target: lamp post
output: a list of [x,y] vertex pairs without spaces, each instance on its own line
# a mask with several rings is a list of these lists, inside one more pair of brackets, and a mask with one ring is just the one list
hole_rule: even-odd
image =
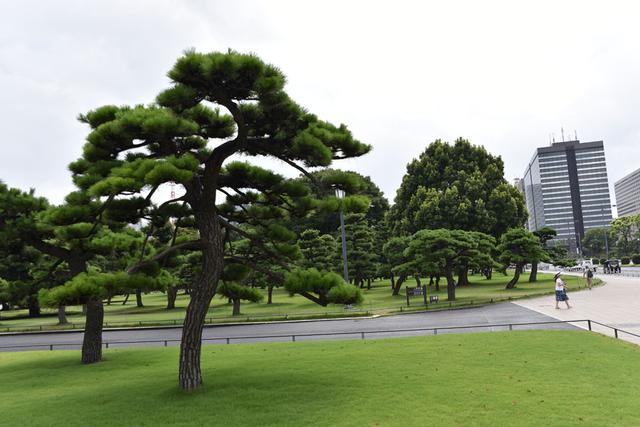
[[[607,229],[606,225],[603,229],[604,238],[605,248],[606,257],[608,260],[609,256],[608,239],[607,233]],[[604,220],[604,206],[605,205],[601,206],[601,215],[603,222]]]
[[[342,246],[343,271],[343,275],[345,282],[349,283],[348,266],[347,256],[346,239],[346,235],[344,217],[343,211],[341,206],[339,215],[340,219]],[[335,192],[336,198],[343,199],[345,195],[345,191],[336,187]]]

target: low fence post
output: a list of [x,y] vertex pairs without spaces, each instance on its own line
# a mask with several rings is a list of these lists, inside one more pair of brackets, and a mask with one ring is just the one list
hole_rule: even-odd
[[434,331],[434,335],[437,335],[437,328],[434,328],[433,333]]
[[108,349],[109,347],[109,343],[107,342],[105,342],[105,348]]
[[292,342],[295,342],[296,340],[296,336],[294,335],[292,335]]
[[226,340],[226,344],[230,344],[230,338],[227,337]]
[[614,328],[615,337],[617,340],[618,336],[618,329],[616,328]]
[[53,351],[53,344],[50,344],[49,347],[50,347],[50,351]]
[[591,320],[589,320],[591,319],[587,320],[588,326],[588,330],[591,331],[592,331]]
[[167,347],[167,343],[168,344],[166,339],[164,342],[164,347]]
[[365,332],[361,332],[361,339],[363,339],[364,341],[365,337]]
[[512,331],[513,329],[513,325],[511,324],[509,324],[509,330]]

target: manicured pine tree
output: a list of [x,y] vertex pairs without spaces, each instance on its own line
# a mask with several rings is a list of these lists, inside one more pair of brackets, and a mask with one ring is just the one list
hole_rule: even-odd
[[[341,200],[329,195],[319,200],[311,195],[307,186],[251,164],[229,160],[233,155],[266,156],[279,160],[313,180],[306,167],[328,167],[333,160],[360,156],[368,152],[370,147],[355,140],[344,125],[336,126],[318,119],[291,100],[284,90],[285,77],[279,70],[256,57],[235,52],[202,54],[190,50],[178,60],[168,75],[174,84],[158,96],[156,105],[129,107],[104,106],[81,117],[91,128],[81,159],[74,164],[74,172],[81,177],[101,168],[110,168],[108,177],[95,182],[88,178],[86,188],[94,197],[110,198],[143,212],[151,203],[144,197],[171,180],[182,186],[185,194],[164,204],[186,204],[191,211],[200,238],[173,246],[155,255],[150,262],[159,262],[173,252],[189,249],[202,250],[202,273],[191,289],[191,299],[185,316],[180,353],[179,384],[184,389],[196,389],[202,382],[200,363],[202,329],[209,304],[217,289],[226,263],[233,262],[256,267],[254,260],[234,254],[229,244],[233,232],[251,241],[253,252],[258,251],[271,258],[273,264],[288,270],[296,252],[295,235],[279,225],[291,217],[307,215],[310,211],[367,210],[367,199],[351,196]],[[328,286],[339,287],[332,296],[354,293],[330,276],[322,276]],[[340,174],[336,173],[325,184],[341,186]],[[287,281],[291,283],[301,276],[294,273]],[[292,286],[304,292],[304,286]]]
[[337,263],[337,255],[338,248],[337,243],[334,237],[328,234],[320,235],[319,230],[309,229],[301,233],[298,243],[303,256],[301,262],[303,267],[308,268],[316,268],[321,271],[336,271]]
[[515,263],[515,268],[514,277],[506,284],[506,289],[511,289],[515,287],[519,279],[525,265],[532,260],[542,260],[546,259],[547,255],[543,248],[539,238],[532,233],[522,228],[515,228],[507,231],[501,237],[497,249],[499,255],[499,259],[505,267]]
[[409,245],[410,239],[409,237],[392,237],[383,245],[383,254],[388,263],[391,273],[398,276],[396,280],[392,275],[392,295],[399,295],[401,287],[405,280],[411,275],[417,274],[417,269],[415,264],[412,259],[405,255],[405,251]]
[[420,230],[413,235],[405,252],[405,256],[413,260],[418,265],[435,265],[441,268],[447,280],[447,292],[449,301],[454,301],[456,297],[456,285],[453,274],[455,269],[461,264],[468,265],[471,260],[476,259],[491,241],[491,237],[478,232],[471,232],[460,230],[438,229],[434,230]]
[[[73,280],[81,274],[87,272],[88,262],[101,252],[107,250],[101,240],[111,227],[115,230],[122,228],[123,224],[105,219],[105,209],[112,201],[111,197],[103,201],[91,197],[84,191],[72,192],[65,198],[65,202],[58,206],[50,206],[44,198],[36,197],[33,191],[25,192],[0,184],[0,242],[6,245],[19,244],[28,246],[56,260],[52,266],[65,268],[68,280]],[[86,316],[85,331],[82,350],[82,362],[93,363],[101,360],[101,328],[103,316],[102,300],[96,295],[90,295],[82,300],[86,307]],[[58,302],[59,311],[64,310],[64,302],[61,298]],[[105,171],[103,163],[98,170]],[[52,305],[54,300],[48,300],[48,305]]]
[[529,282],[533,283],[537,281],[538,263],[550,260],[549,248],[547,248],[547,243],[557,235],[556,230],[550,227],[544,227],[540,229],[533,232],[533,233],[539,240],[543,248],[546,256],[541,259],[533,259],[530,261],[532,266],[529,278]]
[[364,287],[364,281],[367,280],[369,288],[371,279],[375,275],[377,267],[375,262],[376,258],[374,251],[374,235],[363,214],[350,214],[345,219],[347,253],[349,276],[355,286]]
[[[349,186],[350,192],[365,195],[370,201],[370,205],[365,215],[368,224],[373,227],[382,222],[389,208],[389,203],[380,189],[369,177],[352,171],[342,171],[331,169],[325,169],[311,172],[308,176],[302,175],[299,179],[309,186],[312,195],[317,198],[323,198],[334,195],[335,189],[333,183],[335,179],[335,174],[340,174],[342,178],[341,186]],[[339,216],[330,210],[323,212],[316,212],[312,215],[304,217],[291,219],[291,229],[300,233],[307,229],[317,229],[321,234],[335,234],[335,230],[340,226]]]

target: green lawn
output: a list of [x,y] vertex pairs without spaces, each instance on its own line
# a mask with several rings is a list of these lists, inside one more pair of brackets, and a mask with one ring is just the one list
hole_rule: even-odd
[[[256,320],[314,317],[339,316],[359,314],[364,315],[368,312],[383,314],[406,309],[406,301],[403,288],[400,296],[391,296],[390,280],[374,281],[372,290],[364,290],[364,303],[355,310],[346,310],[340,305],[322,307],[300,296],[291,297],[282,289],[274,289],[273,304],[259,303],[242,303],[242,317],[231,319],[231,305],[225,300],[215,296],[209,311],[210,318],[219,321],[240,320],[238,321]],[[524,274],[516,288],[511,290],[503,289],[510,277],[495,273],[492,280],[487,280],[480,276],[470,276],[471,285],[457,288],[457,300],[453,305],[466,305],[473,303],[496,301],[553,293],[554,289],[553,277],[549,274],[540,274],[538,283],[528,283],[528,275]],[[106,326],[136,326],[141,322],[149,324],[171,321],[181,324],[189,298],[187,295],[180,295],[176,303],[177,308],[170,311],[166,310],[166,296],[160,292],[143,296],[145,307],[141,308],[136,307],[134,295],[124,307],[122,297],[115,298],[110,306],[105,306],[105,318]],[[24,310],[1,313],[0,330],[40,327],[56,328],[57,318],[53,310],[44,310],[41,318],[28,318]],[[69,321],[81,326],[85,320],[80,307],[67,307]],[[441,280],[440,303],[432,305],[431,308],[447,308],[445,280]],[[566,275],[569,291],[584,287],[584,280]],[[411,299],[412,308],[417,309],[422,302],[420,296]],[[428,287],[428,295],[437,294],[432,287]],[[415,281],[411,279],[406,283],[410,286],[415,286]]]
[[161,425],[165,424],[245,426],[258,425],[333,425],[373,426],[377,425],[528,426],[640,426],[640,347],[592,333],[577,331],[519,331],[357,341],[338,341],[204,346],[202,360],[205,385],[196,393],[182,393],[176,382],[177,348],[106,350],[104,363],[86,366],[80,365],[77,351],[1,353],[0,421],[5,426],[30,425],[66,426],[83,425]]

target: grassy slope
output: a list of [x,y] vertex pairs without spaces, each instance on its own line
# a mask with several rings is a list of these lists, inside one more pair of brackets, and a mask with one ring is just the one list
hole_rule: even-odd
[[206,386],[192,395],[180,392],[176,385],[177,348],[108,350],[103,363],[86,367],[79,364],[77,352],[45,352],[0,354],[0,415],[3,425],[158,425],[172,423],[187,425],[481,425],[558,426],[583,425],[640,425],[640,413],[637,398],[640,393],[640,349],[632,345],[582,331],[522,331],[516,332],[450,335],[365,341],[342,341],[204,346],[202,360]]
[[[472,301],[496,299],[516,298],[553,292],[554,288],[553,277],[549,274],[540,274],[538,282],[528,284],[528,274],[524,274],[515,289],[505,291],[504,287],[510,278],[496,273],[491,281],[479,276],[470,276],[471,286],[457,288],[457,303],[466,304]],[[105,307],[105,322],[163,321],[176,319],[182,321],[190,297],[180,294],[176,303],[178,309],[166,311],[166,295],[158,293],[143,296],[145,307],[139,308],[135,306],[135,296],[132,296],[126,306],[121,305],[122,297],[114,299],[113,304]],[[291,297],[282,289],[274,290],[273,305],[266,305],[266,299],[261,303],[242,303],[242,313],[247,316],[261,316],[265,315],[282,316],[286,314],[337,313],[346,313],[341,306],[321,307],[298,295]],[[389,280],[375,281],[371,290],[364,290],[365,300],[361,307],[366,310],[388,308],[397,310],[402,306],[406,306],[406,300],[403,289],[400,296],[392,297]],[[3,312],[0,327],[10,327],[15,328],[42,325],[56,326],[57,321],[54,311],[49,311],[50,315],[39,318],[10,318],[20,315],[25,316],[26,310],[11,312]],[[231,314],[231,305],[219,297],[215,297],[208,315],[215,318],[228,318]],[[80,307],[67,307],[69,322],[84,323]],[[580,285],[584,287],[584,282],[575,277],[565,276],[571,292]],[[446,282],[442,279],[440,293],[441,305],[446,303]],[[422,304],[421,297],[412,298],[412,304],[417,305]],[[406,283],[410,286],[415,286],[415,281],[411,279]],[[436,294],[432,286],[428,290],[429,295]]]

